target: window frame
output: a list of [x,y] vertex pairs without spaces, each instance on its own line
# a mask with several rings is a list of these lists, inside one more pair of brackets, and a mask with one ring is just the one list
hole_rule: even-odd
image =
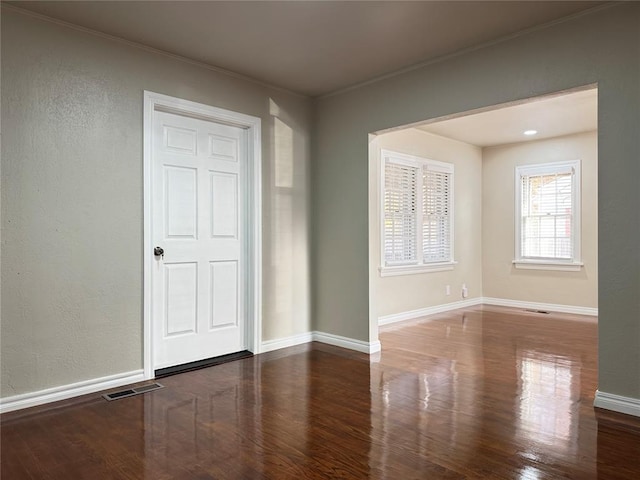
[[[584,265],[581,259],[581,159],[526,165],[519,165],[515,167],[515,244],[513,265],[519,269],[570,271],[579,271]],[[550,257],[523,257],[522,249],[522,178],[526,176],[541,175],[549,175],[572,171],[572,230],[572,258],[566,259]]]
[[[380,202],[379,207],[380,263],[379,272],[382,277],[423,273],[452,270],[457,263],[454,256],[454,225],[455,221],[454,212],[454,205],[455,201],[454,192],[455,175],[453,164],[420,157],[385,149],[380,149],[380,178],[379,191]],[[385,255],[385,194],[386,166],[388,162],[418,168],[416,191],[416,208],[417,212],[415,220],[416,242],[416,260],[411,262],[392,264],[388,264]],[[423,259],[423,197],[424,193],[423,182],[423,172],[425,167],[445,172],[450,174],[449,195],[449,257],[448,261],[429,262],[425,263]]]

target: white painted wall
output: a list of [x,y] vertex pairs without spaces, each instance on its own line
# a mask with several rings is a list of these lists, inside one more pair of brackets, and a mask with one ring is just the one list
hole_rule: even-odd
[[[378,317],[386,316],[462,300],[461,292],[462,284],[466,283],[470,299],[482,296],[482,277],[481,262],[482,256],[481,227],[482,212],[481,199],[482,167],[482,150],[478,147],[415,129],[411,128],[374,136],[370,144],[369,185],[370,204],[369,241],[371,295]],[[380,149],[390,150],[433,160],[454,164],[454,260],[458,262],[452,270],[448,271],[381,277],[379,272],[380,262],[380,218]],[[451,294],[446,296],[445,285],[451,285]]]
[[[485,148],[478,147],[413,128],[409,128],[373,136],[370,143],[369,188],[369,238],[371,309],[380,318],[436,307],[462,300],[461,287],[464,282],[469,290],[469,300],[485,297],[526,302],[564,305],[597,309],[597,131],[537,141],[531,141]],[[380,275],[380,149],[391,150],[454,164],[455,260],[459,263],[450,271],[436,272],[386,277]],[[553,162],[580,158],[582,167],[582,260],[585,266],[578,272],[523,270],[514,268],[514,172],[517,165]],[[451,285],[451,296],[445,293],[445,285]]]
[[1,390],[2,398],[142,369],[142,235],[143,231],[142,136],[143,90],[147,90],[261,117],[263,141],[263,340],[275,339],[312,331],[310,314],[309,153],[311,100],[155,53],[7,10],[2,10],[2,246],[1,287],[2,291]]
[[[483,148],[482,234],[483,238],[482,260],[484,296],[503,299],[597,308],[598,302],[597,228],[598,224],[597,203],[597,131],[543,140]],[[581,159],[581,239],[583,268],[577,272],[531,270],[517,269],[513,266],[515,229],[514,222],[515,166],[572,160]]]

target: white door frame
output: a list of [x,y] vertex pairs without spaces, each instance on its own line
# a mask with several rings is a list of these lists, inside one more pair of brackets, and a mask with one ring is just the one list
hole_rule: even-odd
[[143,130],[144,134],[143,157],[144,220],[143,271],[143,337],[144,341],[143,364],[145,380],[154,378],[153,351],[153,324],[151,316],[152,296],[151,273],[153,257],[152,230],[152,148],[153,114],[156,110],[242,128],[247,131],[247,205],[245,222],[247,243],[246,248],[247,269],[246,276],[246,326],[247,344],[250,351],[257,354],[261,344],[261,300],[262,284],[261,279],[262,237],[261,154],[261,119],[256,117],[148,91],[144,91],[144,111]]

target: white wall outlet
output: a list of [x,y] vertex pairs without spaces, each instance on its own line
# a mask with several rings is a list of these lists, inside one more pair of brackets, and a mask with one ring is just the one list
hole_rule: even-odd
[[463,284],[462,287],[462,298],[467,298],[468,294],[468,290],[466,284]]
[[445,290],[445,292],[447,296],[451,294],[451,290],[450,285],[446,285]]

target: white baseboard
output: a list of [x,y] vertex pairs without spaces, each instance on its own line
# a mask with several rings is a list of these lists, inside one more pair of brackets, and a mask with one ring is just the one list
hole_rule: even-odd
[[[142,381],[145,379],[143,370],[137,370],[62,386],[0,399],[0,414],[25,408],[31,407]],[[597,316],[599,309],[593,308],[519,301],[486,297],[476,298],[379,317],[379,326],[457,309],[484,304],[527,309],[545,310],[557,312]],[[288,337],[261,342],[260,354],[271,351],[315,341],[345,348],[368,354],[372,354],[381,351],[380,341],[368,342],[317,331],[313,331]],[[623,397],[598,391],[594,405],[603,408],[633,415],[640,416],[640,400]]]
[[599,312],[597,308],[545,303],[520,301],[516,300],[494,298],[488,297],[482,297],[482,303],[488,305],[502,306],[509,307],[527,309],[542,310],[554,312],[574,314],[582,315],[597,316]]
[[635,416],[640,418],[640,399],[622,396],[605,392],[596,391],[594,402],[594,406],[600,408]]
[[4,413],[75,397],[142,381],[144,380],[143,369],[134,371],[103,377],[38,391],[13,396],[0,399],[0,413]]
[[[71,398],[138,382],[145,380],[143,369],[134,371],[128,372],[52,388],[4,398],[0,398],[0,414]],[[367,342],[321,332],[308,332],[288,337],[262,342],[260,353],[265,353],[271,351],[315,341],[345,348],[369,354],[375,353],[381,350],[380,342]]]
[[482,298],[479,297],[430,307],[427,307],[419,309],[382,316],[378,318],[378,325],[380,326],[421,317],[452,310],[474,306],[482,304]]
[[372,354],[381,350],[381,345],[379,341],[375,342],[368,342],[318,331],[314,331],[283,338],[262,342],[260,353],[263,353],[315,341],[365,353]]
[[307,332],[305,333],[283,338],[272,340],[265,341],[261,343],[260,353],[264,353],[284,348],[298,345],[308,343],[313,341],[313,332]]
[[515,300],[486,297],[479,297],[420,309],[382,316],[378,317],[378,325],[381,326],[394,323],[458,309],[465,308],[482,304],[525,309],[541,310],[564,313],[593,316],[598,316],[598,309],[596,308],[534,302],[528,302]]
[[349,349],[364,353],[371,354],[381,351],[381,345],[379,341],[373,342],[368,342],[345,337],[322,332],[314,331],[313,334],[313,341],[317,341],[319,342]]

